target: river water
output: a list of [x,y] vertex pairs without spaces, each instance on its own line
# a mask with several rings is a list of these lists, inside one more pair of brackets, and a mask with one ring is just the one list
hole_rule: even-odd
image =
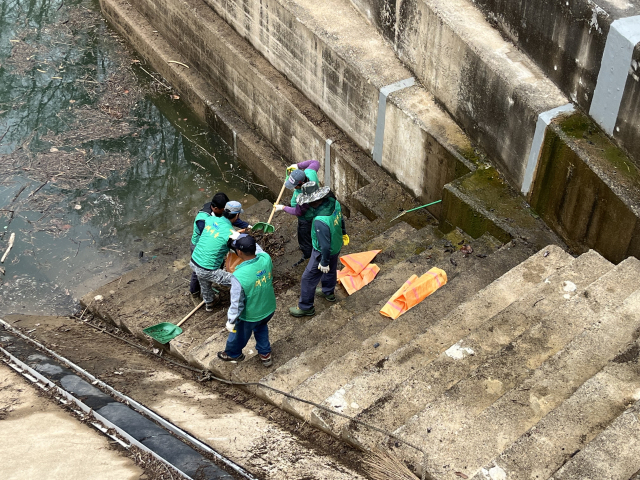
[[12,232],[17,236],[13,248],[0,268],[0,314],[69,314],[77,308],[77,299],[92,289],[153,257],[153,251],[172,234],[188,230],[198,207],[219,190],[249,206],[268,193],[234,156],[232,151],[185,107],[174,90],[119,39],[100,16],[98,2],[61,0],[0,0],[0,256],[4,253]]

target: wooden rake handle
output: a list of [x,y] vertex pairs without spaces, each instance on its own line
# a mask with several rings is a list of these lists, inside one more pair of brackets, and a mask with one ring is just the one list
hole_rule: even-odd
[[199,309],[205,304],[205,301],[204,300],[197,306],[188,314],[177,324],[178,328],[180,326],[189,318]]
[[274,203],[272,211],[269,218],[267,222],[267,224],[270,224],[274,214],[275,213],[276,205],[279,204],[281,198],[285,189],[286,185],[286,180],[282,187],[278,197],[275,203]]

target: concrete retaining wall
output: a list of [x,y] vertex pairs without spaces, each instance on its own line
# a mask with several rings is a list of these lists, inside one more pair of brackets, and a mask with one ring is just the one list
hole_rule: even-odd
[[[398,184],[391,179],[311,102],[244,40],[204,2],[197,0],[133,0],[133,10],[122,3],[119,9],[138,13],[177,50],[180,60],[199,72],[214,87],[245,122],[293,163],[316,157],[321,163],[320,179],[324,179],[326,139],[331,139],[330,156],[331,187],[346,206],[362,210],[371,217],[384,215],[383,208],[397,208],[398,204],[382,205],[369,195],[361,195],[352,201],[352,194],[368,184],[384,186],[389,190],[387,197],[406,206],[410,199]],[[421,200],[429,201],[439,199],[444,184],[473,167],[447,141],[453,139],[462,150],[473,151],[468,140],[450,119],[446,128],[439,124],[438,134],[446,141],[438,141],[424,129],[424,121],[447,115],[435,108],[415,117],[399,114],[401,100],[389,103],[387,110],[389,124],[401,129],[404,134],[396,136],[386,128],[384,150],[387,163],[397,178]],[[103,0],[103,9],[114,24],[125,33],[137,49],[137,19],[124,28],[126,21],[113,14],[113,6],[118,2]],[[411,87],[402,92],[407,103],[415,102],[415,91],[420,87]],[[209,123],[216,127],[216,114],[206,113]],[[166,68],[161,59],[156,67],[163,73]],[[367,84],[367,91],[377,98],[378,93]],[[437,204],[430,212],[437,216],[440,208]],[[363,205],[364,198],[371,198],[371,205]],[[339,87],[329,82],[327,90]],[[249,166],[260,175],[260,167]],[[409,135],[411,142],[404,142]],[[196,111],[204,110],[196,105]],[[184,99],[191,95],[185,92]]]
[[553,229],[560,234],[569,246],[576,252],[581,253],[593,248],[610,261],[617,263],[629,256],[640,258],[640,172],[626,155],[614,146],[581,113],[568,117],[560,117],[547,129],[538,167],[536,187],[530,194],[530,204]]
[[[404,67],[379,35],[361,19],[346,0],[327,2],[273,2],[224,0],[205,0],[212,8],[318,107],[365,152],[372,152],[375,141],[380,91],[382,87],[413,76],[412,72]],[[438,200],[445,183],[455,178],[452,174],[463,164],[467,171],[472,167],[463,157],[473,150],[470,142],[455,122],[444,113],[421,86],[413,86],[392,94],[388,97],[381,165],[416,196],[425,201]]]
[[[472,4],[481,10],[489,24],[495,27],[506,38],[530,57],[546,76],[554,82],[568,98],[586,111],[590,111],[600,72],[603,55],[612,22],[621,19],[640,15],[640,5],[612,0],[605,0],[595,3],[589,0],[580,0],[569,2],[554,0],[474,0]],[[424,16],[424,4],[431,4],[440,11],[439,2],[416,0],[350,0],[354,4],[405,57],[411,56],[406,52],[417,52],[425,45],[421,38],[412,36],[409,30],[414,29],[417,22],[432,29],[433,21]],[[640,161],[640,103],[638,61],[635,53],[633,58],[627,58],[623,74],[626,79],[623,98],[619,105],[620,111],[615,113],[617,120],[608,129],[601,123],[607,133],[626,149],[639,165]],[[636,31],[640,31],[640,17],[633,21],[637,24]],[[442,21],[447,22],[445,9]],[[607,98],[604,103],[610,104]]]
[[464,128],[466,133],[481,145],[514,187],[521,185],[538,115],[568,102],[568,100],[531,60],[502,38],[472,3],[465,0],[404,0],[395,2],[382,0],[353,0],[355,5],[376,24],[394,46],[398,55],[416,74],[425,86]]
[[[620,2],[613,0],[603,0],[596,3],[589,0],[580,0],[569,2],[553,0],[476,0],[475,2],[502,33],[534,60],[551,79],[576,103],[586,111],[590,112],[612,23],[617,20],[640,15],[640,5],[633,2]],[[639,100],[637,63],[628,58],[622,75],[627,79],[616,123],[607,132],[635,158],[637,165],[640,160],[640,107]],[[640,17],[633,21],[637,25],[636,30],[640,32]]]

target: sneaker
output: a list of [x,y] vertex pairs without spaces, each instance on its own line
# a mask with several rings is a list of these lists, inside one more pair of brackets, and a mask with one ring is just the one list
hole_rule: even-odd
[[315,315],[315,308],[313,307],[307,310],[304,310],[297,307],[291,307],[289,310],[290,314],[295,317],[311,316]]
[[266,355],[259,354],[260,362],[261,360],[262,365],[266,367],[270,367],[273,363],[271,353],[270,353]]
[[223,361],[227,362],[236,363],[243,361],[245,359],[245,355],[241,353],[240,356],[233,358],[235,357],[230,357],[226,352],[222,351],[221,351],[217,353],[217,357]]
[[334,302],[336,301],[336,297],[334,293],[329,294],[325,294],[320,287],[315,292],[316,296],[323,298],[330,302]]

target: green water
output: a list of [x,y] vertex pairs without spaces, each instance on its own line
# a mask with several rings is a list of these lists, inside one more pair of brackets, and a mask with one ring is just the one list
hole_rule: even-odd
[[6,274],[0,276],[0,314],[20,313],[68,314],[76,308],[78,297],[152,257],[155,249],[162,245],[164,251],[184,252],[189,245],[175,245],[166,237],[190,228],[195,211],[217,191],[225,191],[231,198],[244,201],[247,206],[266,195],[266,190],[253,184],[258,181],[238,163],[229,147],[206,128],[184,105],[142,59],[136,58],[102,20],[97,3],[86,1],[0,0],[0,256],[5,251],[11,232],[16,234],[16,242],[3,265]]

